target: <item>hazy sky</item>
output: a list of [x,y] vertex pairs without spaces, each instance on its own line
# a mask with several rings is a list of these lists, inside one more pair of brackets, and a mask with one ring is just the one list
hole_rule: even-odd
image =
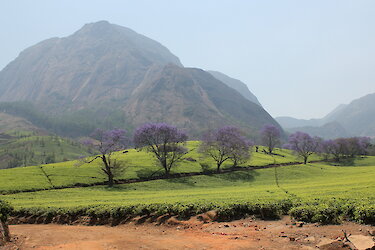
[[160,42],[177,55],[185,66],[219,71],[245,82],[272,116],[292,116],[298,118],[320,118],[341,103],[347,103],[364,95],[375,92],[375,0],[350,0],[294,0],[259,0],[255,1],[245,0],[169,0],[136,0],[130,1],[96,0],[63,0],[1,0],[0,5],[0,70],[24,49],[44,39],[69,35],[80,28],[86,23],[104,20],[127,27]]

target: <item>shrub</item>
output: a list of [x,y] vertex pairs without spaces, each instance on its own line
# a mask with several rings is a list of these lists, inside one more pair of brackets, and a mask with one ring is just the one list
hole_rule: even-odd
[[7,202],[0,200],[0,220],[4,222],[6,221],[9,215],[13,209]]
[[354,211],[353,216],[354,214],[354,220],[360,223],[375,225],[375,205],[373,204],[362,204],[364,205],[357,206]]

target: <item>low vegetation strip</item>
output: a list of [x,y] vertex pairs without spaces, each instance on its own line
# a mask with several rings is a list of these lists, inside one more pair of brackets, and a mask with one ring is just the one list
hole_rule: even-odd
[[[374,156],[356,160],[355,166],[335,166],[319,163],[287,166],[280,168],[268,168],[246,171],[239,171],[220,174],[204,175],[150,181],[146,182],[117,185],[111,188],[104,186],[43,191],[30,193],[23,193],[1,196],[15,207],[14,216],[18,219],[14,222],[35,222],[39,223],[52,222],[73,223],[86,218],[89,224],[114,224],[121,223],[136,216],[143,216],[150,219],[161,216],[176,216],[182,218],[192,216],[212,210],[216,210],[217,220],[227,220],[250,215],[254,215],[264,218],[277,218],[281,215],[289,213],[299,220],[324,223],[338,223],[343,219],[356,221],[361,223],[374,224],[375,212],[375,184],[373,180],[375,176]],[[277,170],[278,186],[275,178]]]
[[89,225],[98,225],[109,224],[113,226],[126,222],[138,216],[143,217],[143,221],[147,220],[152,221],[161,217],[168,218],[175,216],[179,219],[183,220],[210,211],[214,211],[215,215],[213,219],[219,221],[229,221],[234,219],[238,219],[250,216],[257,216],[263,219],[278,219],[283,215],[289,214],[297,220],[308,222],[318,222],[322,224],[338,224],[345,220],[355,221],[355,222],[375,225],[375,207],[372,201],[335,200],[316,200],[308,202],[299,200],[286,199],[264,202],[212,203],[165,203],[125,205],[121,206],[111,205],[107,206],[101,205],[95,206],[64,208],[25,208],[19,209],[12,213],[12,223],[53,223],[68,224],[85,223]]
[[[196,176],[203,175],[222,174],[239,171],[261,169],[279,167],[284,166],[288,166],[302,164],[301,162],[289,162],[291,163],[270,164],[263,166],[254,166],[236,167],[224,169],[219,172],[215,171],[192,172],[188,173],[177,173],[171,174],[167,176],[163,175],[159,175],[141,178],[131,179],[120,179],[115,181],[116,184],[123,184],[144,182],[156,180],[171,179],[186,177]],[[98,186],[107,184],[107,182],[105,181],[90,183],[75,183],[74,185],[54,187],[49,177],[43,172],[51,185],[52,188],[44,189],[19,190],[10,191],[6,193],[1,194],[13,194],[27,192],[36,192],[45,190],[62,189],[70,188],[87,187]]]
[[[40,166],[33,166],[10,169],[0,170],[0,193],[4,194],[54,189],[58,188],[90,186],[104,184],[107,179],[98,170],[96,165],[85,164],[78,166],[79,161],[67,161],[67,162],[48,164]],[[128,180],[146,180],[151,177],[160,177],[164,175],[163,171],[159,168],[150,154],[132,149],[128,153],[124,154],[120,152],[114,155],[115,159],[123,162],[125,166],[125,170],[123,174],[117,177],[117,181],[125,182]],[[175,175],[189,173],[212,172],[216,170],[215,163],[213,160],[198,153],[197,149],[199,145],[199,141],[191,141],[186,144],[190,152],[186,155],[186,159],[178,165],[171,171],[171,175]],[[260,146],[259,152],[253,152],[250,160],[240,166],[250,166],[254,167],[265,166],[272,164],[280,164],[300,161],[288,150],[277,149],[273,155],[263,153]],[[222,169],[225,170],[231,168],[232,164],[225,164]],[[314,156],[313,160],[319,160],[319,156]]]

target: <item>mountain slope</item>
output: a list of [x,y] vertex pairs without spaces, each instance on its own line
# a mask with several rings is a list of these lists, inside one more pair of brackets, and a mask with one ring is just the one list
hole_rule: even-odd
[[375,93],[373,93],[360,98],[353,101],[349,104],[337,111],[329,117],[328,116],[328,121],[336,121],[340,123],[346,130],[355,135],[368,136],[375,136]]
[[76,107],[89,103],[100,102],[112,102],[117,99],[122,100],[127,98],[132,90],[138,83],[150,66],[154,64],[163,64],[172,63],[182,66],[179,60],[164,47],[160,44],[129,29],[103,21],[87,24],[72,35],[65,38],[52,38],[39,43],[25,50],[12,62],[3,69],[0,74],[0,101],[35,101],[45,103],[52,98],[65,106],[68,105]]
[[283,128],[289,131],[302,131],[309,132],[312,134],[328,138],[336,137],[355,136],[366,136],[375,137],[375,93],[373,93],[360,98],[353,101],[349,104],[345,105],[344,104],[340,105],[323,118],[321,119],[311,119],[309,120],[297,119],[290,117],[279,117],[275,118]]
[[143,81],[133,93],[128,103],[124,108],[126,113],[137,125],[151,120],[168,122],[187,129],[191,131],[201,131],[208,128],[232,123],[241,126],[254,134],[263,125],[268,123],[278,125],[270,115],[261,107],[246,99],[236,91],[215,78],[210,74],[200,69],[190,68],[183,68],[173,65],[169,65],[162,67],[156,67],[150,70]]
[[[103,21],[88,24],[72,35],[65,38],[54,38],[46,40],[25,50],[0,73],[0,107],[13,114],[27,116],[28,120],[37,122],[39,126],[61,134],[78,136],[89,134],[93,126],[106,128],[121,127],[131,130],[136,126],[145,122],[165,121],[186,129],[192,134],[197,135],[204,130],[212,126],[227,125],[239,125],[251,134],[267,123],[278,125],[276,121],[261,107],[248,100],[239,93],[203,70],[183,67],[178,58],[162,45],[127,28]],[[29,117],[31,113],[39,118]]]
[[37,165],[41,164],[58,162],[76,159],[80,156],[85,155],[90,155],[93,153],[86,147],[70,139],[59,137],[37,127],[26,119],[19,117],[3,113],[0,113],[0,169],[17,167],[22,166]]
[[239,80],[232,78],[222,73],[217,71],[212,71],[210,70],[206,72],[208,72],[212,75],[217,79],[221,81],[230,87],[236,90],[247,99],[256,104],[260,106],[262,106],[255,95],[248,89],[247,85]]
[[333,139],[341,137],[349,137],[351,136],[341,124],[337,122],[330,122],[320,126],[310,126],[298,127],[286,129],[288,132],[293,133],[299,131],[307,133],[311,135],[312,136],[318,136],[327,139]]
[[275,119],[282,127],[286,129],[293,128],[309,126],[318,126],[322,125],[322,123],[321,119],[308,119],[310,120],[303,119],[299,119],[291,117],[283,116],[281,117],[276,117]]
[[348,104],[341,104],[338,106],[324,117],[320,120],[325,121],[335,120],[334,117],[344,109],[347,105]]

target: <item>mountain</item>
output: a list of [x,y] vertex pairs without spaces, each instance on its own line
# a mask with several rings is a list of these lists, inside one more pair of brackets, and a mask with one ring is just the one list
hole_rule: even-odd
[[334,116],[335,117],[338,114],[343,110],[344,110],[347,105],[348,104],[341,104],[338,106],[324,117],[324,118],[320,119],[324,122],[325,121],[335,120]]
[[208,128],[226,124],[239,125],[252,135],[262,126],[267,123],[279,125],[263,108],[242,96],[239,92],[230,87],[203,70],[183,67],[179,59],[161,44],[127,28],[112,24],[103,21],[84,25],[81,29],[68,37],[48,39],[26,49],[0,72],[0,110],[26,118],[39,126],[60,134],[77,136],[86,135],[95,127],[111,128],[116,127],[123,127],[131,130],[143,122],[165,121],[186,129],[193,134],[198,134]]
[[58,106],[78,108],[83,105],[101,102],[111,102],[126,99],[143,77],[148,68],[155,64],[165,64],[172,63],[182,66],[178,58],[162,45],[127,28],[112,24],[105,21],[88,24],[72,35],[65,38],[52,38],[39,43],[25,50],[12,62],[3,69],[0,74],[0,101],[30,101],[40,103],[50,103],[50,99],[56,99],[52,102]]
[[282,127],[286,129],[299,127],[312,126],[318,126],[322,125],[322,123],[321,119],[308,119],[310,120],[304,119],[299,119],[291,117],[283,116],[281,117],[276,117],[275,119]]
[[239,80],[232,78],[222,73],[217,71],[212,71],[210,70],[206,72],[208,72],[212,75],[217,79],[221,81],[230,87],[236,90],[247,99],[256,104],[260,106],[262,106],[255,95],[248,89],[247,85]]
[[245,128],[254,134],[265,124],[273,124],[278,125],[269,114],[265,112],[263,108],[245,98],[238,92],[215,78],[210,74],[200,69],[192,68],[182,68],[171,64],[163,67],[155,67],[150,70],[144,79],[134,91],[131,97],[124,108],[127,116],[137,124],[141,124],[150,120],[157,121],[165,121],[190,130],[191,131],[202,131],[202,128],[208,128],[228,124],[234,124]]
[[350,104],[344,104],[340,105],[321,119],[313,119],[309,120],[297,119],[289,117],[279,117],[275,118],[283,128],[291,132],[299,130],[300,131],[309,132],[312,134],[328,138],[352,136],[366,136],[375,137],[375,93],[373,93],[352,101]]
[[360,98],[353,101],[349,104],[343,107],[332,114],[328,117],[328,121],[336,121],[340,123],[347,131],[354,135],[365,136],[375,136],[375,93],[373,93]]
[[287,132],[292,133],[299,131],[307,133],[311,135],[312,136],[318,136],[327,139],[333,139],[341,137],[349,137],[351,136],[341,124],[337,122],[330,122],[320,126],[310,126],[298,127],[290,128],[286,129]]

